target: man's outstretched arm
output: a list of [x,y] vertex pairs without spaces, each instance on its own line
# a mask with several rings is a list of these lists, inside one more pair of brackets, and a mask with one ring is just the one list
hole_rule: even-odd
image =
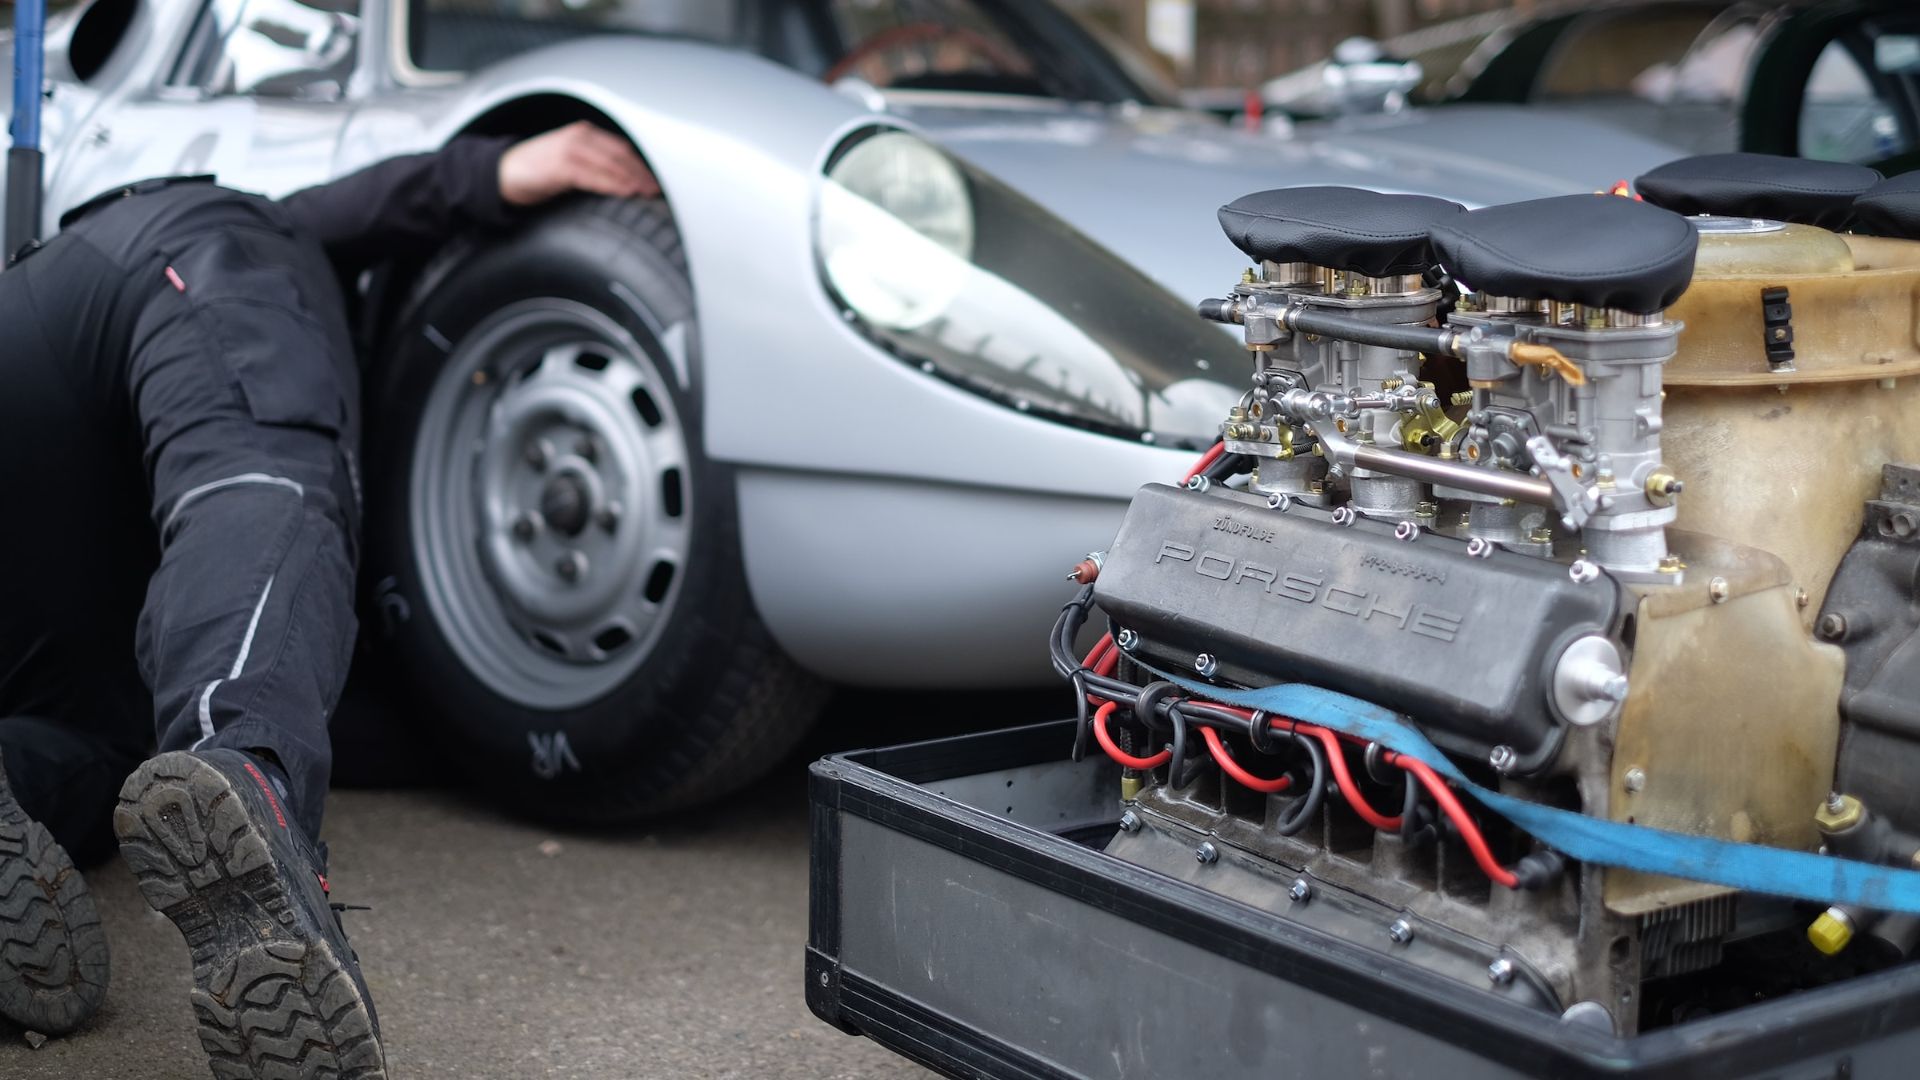
[[436,152],[389,158],[335,181],[297,192],[281,200],[300,230],[320,242],[336,269],[345,277],[393,255],[435,247],[468,228],[507,226],[518,210],[575,190],[619,197],[659,195],[659,185],[627,141],[583,120],[520,142],[504,137],[464,136]]

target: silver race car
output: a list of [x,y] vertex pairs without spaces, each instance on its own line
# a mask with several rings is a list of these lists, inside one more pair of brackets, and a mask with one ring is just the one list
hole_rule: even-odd
[[47,217],[130,178],[206,171],[239,188],[279,194],[471,131],[525,135],[584,118],[631,138],[662,182],[661,200],[579,199],[505,235],[473,236],[444,251],[395,251],[393,266],[360,282],[368,358],[364,655],[403,677],[454,753],[503,798],[531,813],[574,821],[629,818],[706,799],[753,779],[794,744],[832,683],[903,686],[1012,685],[1046,678],[1032,635],[1064,597],[1063,569],[1109,536],[1140,484],[1180,476],[1243,390],[1242,347],[1191,309],[1241,264],[1229,245],[1200,243],[1216,207],[1251,190],[1311,182],[1412,190],[1479,204],[1598,187],[1673,156],[1668,148],[1607,130],[1515,132],[1534,168],[1435,151],[1237,131],[1171,101],[1059,9],[1007,0],[746,0],[719,2],[411,0],[97,0],[65,12],[49,33]]

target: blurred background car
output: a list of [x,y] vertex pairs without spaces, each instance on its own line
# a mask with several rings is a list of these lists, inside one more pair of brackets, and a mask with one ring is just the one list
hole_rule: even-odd
[[98,192],[143,176],[211,172],[230,185],[276,195],[466,133],[525,135],[584,118],[630,138],[662,181],[659,201],[579,200],[504,236],[473,236],[445,251],[399,250],[365,290],[368,532],[360,677],[394,682],[434,725],[434,743],[504,802],[552,820],[617,821],[686,806],[750,783],[800,738],[830,683],[923,688],[1023,685],[1048,678],[1033,639],[1062,598],[1065,566],[1105,542],[1141,482],[1178,477],[1244,383],[1244,352],[1190,307],[1243,264],[1213,229],[1216,208],[1250,191],[1293,184],[1346,184],[1447,196],[1473,205],[1598,188],[1677,155],[1673,148],[1598,124],[1509,128],[1510,153],[1493,156],[1338,130],[1315,136],[1241,130],[1177,102],[1093,31],[1050,4],[993,0],[642,0],[563,3],[453,0],[97,0],[67,9],[48,34],[47,220]]
[[1698,153],[1742,150],[1859,163],[1896,174],[1920,162],[1920,7],[1894,0],[1827,0],[1821,3],[1768,0],[1628,0],[1614,3],[1549,3],[1496,10],[1439,24],[1376,43],[1358,39],[1336,55],[1263,83],[1259,96],[1266,106],[1307,122],[1404,113],[1397,121],[1372,121],[1372,130],[1406,131],[1454,110],[1477,116],[1486,105],[1524,106],[1543,123],[1557,117],[1596,121]]

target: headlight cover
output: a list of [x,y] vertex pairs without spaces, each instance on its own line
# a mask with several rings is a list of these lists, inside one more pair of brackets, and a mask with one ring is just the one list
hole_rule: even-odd
[[853,324],[881,347],[923,370],[1019,410],[1111,434],[1179,447],[1210,444],[1227,412],[1245,389],[1246,356],[1236,343],[1149,279],[1012,189],[920,137],[893,128],[869,128],[848,138],[827,166],[815,224],[816,257],[825,286]]

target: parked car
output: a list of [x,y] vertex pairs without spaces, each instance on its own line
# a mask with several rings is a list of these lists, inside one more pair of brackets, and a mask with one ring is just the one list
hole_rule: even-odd
[[[1445,23],[1379,43],[1380,61],[1356,69],[1374,78],[1356,79],[1335,58],[1270,81],[1261,92],[1267,104],[1306,122],[1367,113],[1373,130],[1405,131],[1429,126],[1450,110],[1473,115],[1490,106],[1533,105],[1540,115],[1593,120],[1702,153],[1742,150],[1865,164],[1896,174],[1920,164],[1920,8],[1899,0],[1626,0],[1612,3],[1553,3],[1496,11]],[[1405,65],[1401,96],[1363,92],[1382,83],[1381,69],[1395,62]]]
[[396,266],[366,283],[368,431],[365,655],[402,676],[452,752],[504,800],[547,818],[615,820],[689,804],[751,781],[799,737],[829,682],[928,687],[1016,684],[1045,678],[1031,643],[1060,600],[1064,566],[1107,539],[1139,484],[1178,475],[1244,387],[1244,352],[1190,310],[1242,265],[1228,244],[1205,245],[1215,207],[1248,191],[1294,183],[1351,183],[1486,202],[1592,188],[1670,157],[1669,147],[1621,136],[1586,162],[1525,168],[1424,149],[1249,135],[1163,103],[1055,8],[1006,0],[489,3],[467,0],[95,0],[50,33],[48,215],[137,176],[211,171],[231,185],[277,194],[468,132],[528,134],[583,117],[630,137],[663,183],[658,201],[578,200],[505,236],[472,236],[443,251],[395,251]]

